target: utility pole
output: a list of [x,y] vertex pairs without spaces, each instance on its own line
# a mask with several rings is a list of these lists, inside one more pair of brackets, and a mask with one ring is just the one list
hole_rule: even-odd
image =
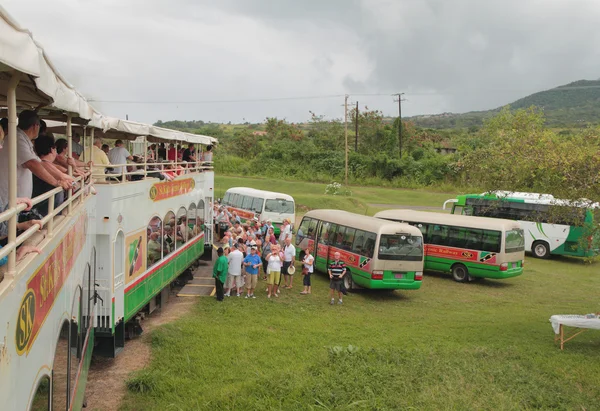
[[398,93],[393,95],[398,97],[397,101],[398,103],[399,114],[398,119],[398,129],[399,147],[399,151],[400,159],[402,156],[402,121],[401,106],[401,102],[406,100],[402,98],[403,93]]
[[347,93],[345,96],[345,101],[344,105],[345,109],[345,185],[348,185],[348,125],[347,121],[348,107],[348,100],[349,96]]
[[357,100],[356,104],[355,121],[355,152],[359,151],[358,150],[358,131],[359,111],[359,104]]

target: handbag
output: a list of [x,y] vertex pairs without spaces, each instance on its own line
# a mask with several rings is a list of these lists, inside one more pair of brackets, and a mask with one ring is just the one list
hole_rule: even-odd
[[302,269],[302,275],[307,275],[308,273],[308,268],[304,267]]

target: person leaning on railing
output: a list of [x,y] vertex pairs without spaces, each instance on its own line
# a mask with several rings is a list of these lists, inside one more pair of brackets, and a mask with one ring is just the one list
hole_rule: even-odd
[[[40,120],[38,116],[34,111],[28,110],[24,110],[19,115],[19,122],[17,132],[16,146],[17,156],[17,167],[16,171],[17,183],[17,196],[22,197],[31,198],[33,191],[33,180],[32,176],[35,175],[42,180],[54,187],[61,187],[66,190],[71,186],[72,178],[48,168],[35,153],[32,141],[38,137],[40,125]],[[4,147],[0,150],[0,198],[4,203],[8,203],[9,193],[9,176],[16,170],[9,170],[9,149],[10,141],[4,141]],[[4,140],[4,133],[2,130],[0,138]]]
[[55,141],[57,157],[56,155],[55,163],[61,166],[67,170],[70,165],[73,169],[73,174],[77,176],[81,176],[87,178],[92,172],[86,169],[91,169],[92,161],[86,163],[68,156],[68,144],[67,140],[63,139],[59,139]]
[[[26,254],[34,252],[39,253],[42,251],[38,248],[26,245],[23,245],[17,248],[16,257],[18,263]],[[0,248],[6,244],[8,233],[8,221],[2,221],[0,224]],[[39,220],[30,220],[22,223],[17,223],[17,231],[24,231],[37,224],[42,229],[42,222]],[[32,205],[31,199],[27,198],[16,198],[17,205],[22,204],[26,205],[25,211],[29,211],[31,209]],[[5,212],[9,205],[2,202],[0,198],[0,214]],[[7,256],[0,260],[0,266],[1,266],[7,263],[8,256]]]

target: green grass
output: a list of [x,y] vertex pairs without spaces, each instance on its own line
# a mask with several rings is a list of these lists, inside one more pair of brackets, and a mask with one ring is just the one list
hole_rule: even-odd
[[[200,298],[192,313],[145,336],[152,346],[152,359],[149,366],[131,376],[127,382],[129,390],[122,405],[123,410],[184,410],[207,409],[273,410],[486,409],[600,409],[600,331],[588,331],[567,344],[562,353],[554,343],[549,317],[554,314],[598,312],[599,264],[585,264],[582,260],[565,258],[538,260],[527,257],[525,275],[502,281],[485,280],[467,284],[454,283],[449,275],[428,273],[420,291],[375,292],[366,290],[345,297],[343,306],[328,306],[328,284],[323,275],[313,275],[313,296],[299,296],[301,278],[297,274],[293,291],[284,290],[280,299],[267,301],[261,281],[257,301],[232,297],[219,304],[212,298]],[[423,192],[353,187],[353,198],[366,204],[380,202],[379,195],[399,205],[418,200],[423,205],[436,205],[450,196]],[[296,197],[298,203],[319,204],[318,198],[325,185],[266,181],[262,187],[259,180],[219,178],[218,187],[244,185],[287,192]]]
[[457,193],[442,193],[423,190],[391,189],[386,188],[353,186],[348,187],[352,194],[348,196],[340,196],[324,195],[326,184],[254,178],[236,177],[219,175],[215,177],[215,196],[222,198],[228,188],[240,186],[286,193],[292,195],[296,202],[298,214],[303,214],[310,209],[340,209],[353,212],[372,215],[384,208],[370,206],[370,204],[387,204],[433,206],[441,207],[444,201],[454,197]]

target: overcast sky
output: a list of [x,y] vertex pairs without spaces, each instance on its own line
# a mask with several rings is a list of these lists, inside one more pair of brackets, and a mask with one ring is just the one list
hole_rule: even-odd
[[600,0],[167,0],[1,0],[4,8],[42,44],[59,71],[105,114],[150,123],[160,120],[199,120],[225,122],[262,122],[267,116],[305,122],[310,111],[332,118],[343,116],[343,97],[269,101],[230,101],[351,94],[350,101],[397,116],[391,93],[406,92],[402,115],[483,110],[503,105],[530,93],[581,79],[600,78]]

